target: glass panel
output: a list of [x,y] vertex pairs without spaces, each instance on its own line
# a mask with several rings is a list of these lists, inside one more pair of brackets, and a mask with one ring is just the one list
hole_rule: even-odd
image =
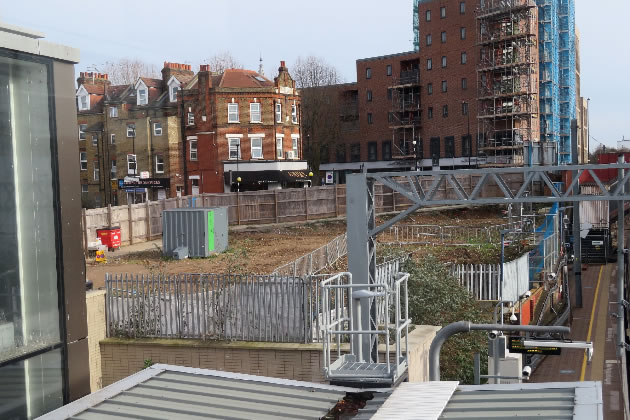
[[0,418],[5,420],[22,419],[26,418],[31,419],[63,406],[62,375],[62,363],[61,350],[59,349],[12,364],[0,367]]
[[0,362],[60,342],[59,307],[57,288],[57,258],[51,159],[51,139],[49,119],[49,106],[48,68],[43,64],[0,57],[0,191],[3,197],[0,201],[0,295]]

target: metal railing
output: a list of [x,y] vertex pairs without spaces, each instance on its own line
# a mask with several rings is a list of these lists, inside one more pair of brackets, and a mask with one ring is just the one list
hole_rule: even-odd
[[480,227],[447,226],[431,225],[406,225],[404,224],[392,226],[380,234],[377,238],[379,243],[392,244],[416,244],[439,245],[465,245],[500,242],[500,234],[501,230],[527,229],[530,225],[528,219],[524,220],[505,224]]
[[283,265],[275,269],[272,274],[284,276],[305,276],[318,273],[335,263],[347,253],[347,237],[345,233],[335,238],[327,244],[289,263]]
[[500,299],[501,292],[500,281],[500,264],[453,264],[450,268],[451,275],[456,278],[461,286],[467,290],[477,301],[496,301]]
[[[392,286],[386,283],[364,284],[353,284],[351,273],[339,273],[322,282],[324,325],[324,338],[323,347],[324,371],[327,379],[340,379],[362,381],[367,379],[386,382],[394,382],[407,366],[408,330],[411,320],[408,315],[408,292],[407,285],[409,273],[397,273]],[[358,321],[353,318],[361,313],[361,299],[369,298],[369,304],[374,304],[377,309],[376,321],[382,318],[383,322],[374,322],[374,329],[362,330]],[[371,341],[373,337],[382,337],[385,344],[385,354],[381,362],[379,352],[375,354],[376,360],[370,360],[371,356],[363,354],[363,346],[359,344],[364,336],[369,335]],[[395,345],[393,364],[390,355],[390,338],[393,333]],[[342,342],[350,342],[350,354],[342,354],[341,346]],[[333,341],[336,345],[336,361],[332,361]],[[403,336],[405,340],[405,355],[403,355],[401,343]]]
[[105,282],[106,290],[107,332],[109,337],[178,338],[308,343],[312,341],[311,326],[313,306],[309,298],[312,294],[313,282],[308,278],[273,276],[213,274],[147,275],[108,275]]

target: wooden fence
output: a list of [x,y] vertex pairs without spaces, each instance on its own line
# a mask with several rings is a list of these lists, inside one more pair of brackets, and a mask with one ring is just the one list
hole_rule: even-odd
[[[162,211],[166,209],[196,207],[227,207],[230,225],[267,224],[325,219],[345,215],[346,209],[346,185],[332,185],[319,187],[260,191],[251,192],[204,194],[122,206],[83,210],[82,218],[84,250],[89,242],[96,240],[96,229],[104,227],[120,226],[123,246],[160,238],[162,233]],[[375,203],[377,213],[395,212],[405,210],[411,203],[402,195],[377,182],[374,187]],[[444,183],[435,195],[435,199],[456,198],[457,194],[449,184]],[[457,178],[464,189],[470,193],[478,181],[478,177],[462,176]],[[428,179],[422,181],[422,187],[426,190],[430,188],[432,181]]]

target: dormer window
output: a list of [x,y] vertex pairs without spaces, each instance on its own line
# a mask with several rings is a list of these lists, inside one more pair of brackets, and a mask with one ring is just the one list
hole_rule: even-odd
[[78,110],[81,111],[85,111],[90,109],[90,101],[89,94],[83,85],[81,85],[78,90],[77,93],[77,102]]
[[136,100],[137,100],[136,104],[139,105],[147,105],[148,103],[148,89],[146,85],[142,80],[143,79],[139,79],[135,86],[136,92]]
[[148,103],[147,96],[147,90],[145,89],[140,89],[138,90],[138,94],[137,101],[138,105],[145,105]]
[[181,84],[175,77],[176,76],[171,76],[171,77],[167,83],[169,95],[169,101],[172,102],[176,102],[177,100],[177,93],[180,88]]

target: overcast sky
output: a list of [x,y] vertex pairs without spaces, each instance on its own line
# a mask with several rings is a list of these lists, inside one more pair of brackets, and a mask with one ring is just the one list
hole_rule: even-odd
[[[185,1],[135,0],[76,1],[66,0],[0,0],[0,21],[43,31],[48,40],[80,48],[82,58],[76,72],[119,58],[139,58],[161,68],[163,61],[199,64],[206,58],[223,51],[229,51],[247,68],[256,70],[261,53],[267,77],[275,74],[280,60],[285,60],[289,68],[298,56],[316,55],[322,57],[340,71],[346,81],[356,81],[355,59],[412,50],[412,0],[322,0],[314,1],[292,0],[192,0]],[[626,30],[630,20],[630,0],[608,0],[604,2],[576,0],[576,21],[581,33],[582,96],[591,98],[591,136],[610,147],[623,137],[630,138],[630,90],[627,76],[630,72],[630,40]],[[591,150],[599,144],[591,140]]]

